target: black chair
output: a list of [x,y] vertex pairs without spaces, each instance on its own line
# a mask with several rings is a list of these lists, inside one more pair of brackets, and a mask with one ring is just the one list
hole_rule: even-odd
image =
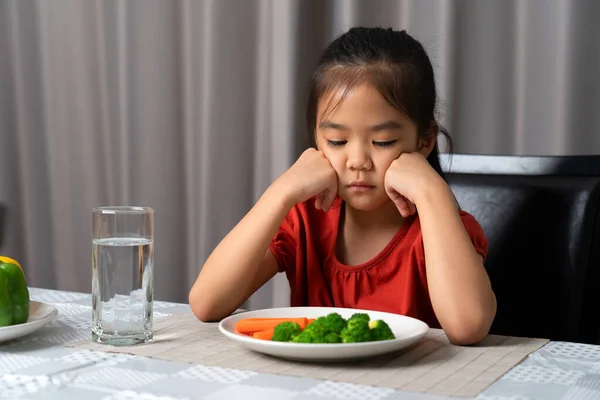
[[600,156],[541,156],[443,155],[441,162],[460,208],[472,214],[481,224],[490,244],[486,266],[498,303],[497,315],[490,333],[599,344],[600,338]]

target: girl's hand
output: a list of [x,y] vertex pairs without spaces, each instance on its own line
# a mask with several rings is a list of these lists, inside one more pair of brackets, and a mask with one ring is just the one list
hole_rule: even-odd
[[431,166],[424,156],[418,152],[411,153],[403,153],[395,160],[390,165],[385,175],[384,183],[387,194],[396,205],[401,215],[405,218],[415,213],[418,207],[418,200],[428,189],[445,183],[439,175]]
[[338,180],[336,172],[324,155],[324,153],[313,148],[308,148],[297,160],[280,178],[281,183],[285,185],[289,193],[294,204],[305,201],[316,195],[315,207],[326,212],[332,205],[338,192]]

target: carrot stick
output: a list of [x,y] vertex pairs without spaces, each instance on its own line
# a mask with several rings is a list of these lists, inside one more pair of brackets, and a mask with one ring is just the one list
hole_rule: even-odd
[[271,340],[273,336],[274,332],[274,328],[269,329],[264,331],[253,332],[252,337],[263,340]]
[[307,324],[309,324],[313,323],[316,319],[314,318],[310,319],[307,319]]
[[236,323],[235,328],[238,333],[245,334],[251,334],[255,332],[264,331],[273,328],[277,325],[283,322],[294,322],[298,324],[303,330],[307,324],[307,318],[303,317],[298,318],[248,318],[240,320]]

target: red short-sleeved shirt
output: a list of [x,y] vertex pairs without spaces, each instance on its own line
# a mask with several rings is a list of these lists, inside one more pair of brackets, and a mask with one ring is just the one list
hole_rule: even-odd
[[[416,215],[409,217],[386,247],[376,256],[367,262],[356,266],[345,265],[338,261],[335,253],[339,219],[343,201],[338,198],[327,214],[314,208],[314,198],[292,207],[272,241],[270,248],[278,262],[280,271],[286,273],[291,289],[291,306],[315,306],[365,309],[389,312],[418,318],[432,327],[439,327],[429,296],[426,274],[424,248],[419,220]],[[485,259],[488,245],[480,224],[469,214],[460,210],[460,216],[477,252]]]

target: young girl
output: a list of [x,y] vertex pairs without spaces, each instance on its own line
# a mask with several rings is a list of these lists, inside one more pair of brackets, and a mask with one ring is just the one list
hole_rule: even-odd
[[308,128],[315,145],[304,152],[294,164],[269,187],[251,210],[221,242],[207,260],[189,294],[190,305],[196,316],[203,321],[217,320],[229,315],[278,272],[285,272],[290,283],[292,306],[328,306],[378,310],[415,317],[434,327],[441,327],[454,344],[473,344],[486,337],[496,313],[496,300],[483,263],[487,253],[487,242],[480,226],[471,215],[459,210],[441,169],[436,138],[439,132],[446,135],[435,120],[436,89],[432,65],[423,47],[407,33],[377,28],[353,28],[333,42],[325,51],[311,79],[307,111]]

